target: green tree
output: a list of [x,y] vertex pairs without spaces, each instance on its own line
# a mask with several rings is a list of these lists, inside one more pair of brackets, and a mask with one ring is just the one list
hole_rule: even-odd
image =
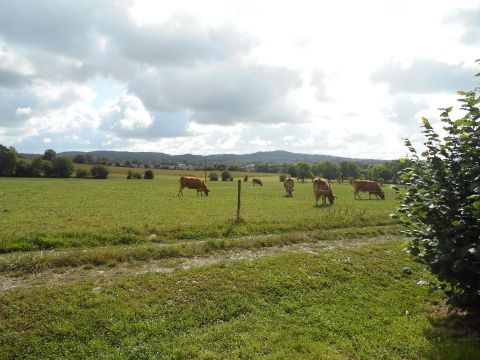
[[154,179],[154,172],[150,169],[146,169],[143,178],[146,179]]
[[404,232],[412,239],[409,247],[410,253],[426,264],[437,277],[447,297],[450,304],[480,315],[480,126],[479,87],[467,92],[458,92],[464,117],[452,121],[450,115],[452,107],[443,109],[440,116],[447,134],[443,139],[435,132],[427,119],[423,119],[423,132],[426,137],[425,145],[426,150],[419,156],[409,140],[404,141],[412,154],[412,165],[406,169],[401,177],[408,184],[408,189],[401,197],[402,201],[398,215],[393,215],[407,228]]
[[72,160],[70,157],[55,157],[53,161],[52,162],[53,172],[56,177],[66,178],[70,177],[75,170]]
[[357,178],[359,174],[359,170],[358,166],[355,162],[349,161],[343,161],[341,162],[340,163],[340,176],[342,180],[342,181],[349,178],[350,177]]
[[299,179],[303,181],[301,182],[304,182],[306,178],[313,178],[313,175],[311,165],[307,163],[303,163],[301,162],[295,165],[295,168],[298,180]]
[[51,149],[47,149],[44,153],[43,158],[43,160],[51,161],[56,157],[56,153],[55,151]]
[[79,155],[74,156],[73,161],[74,163],[83,164],[87,163],[87,161],[85,157],[85,155],[81,154],[77,154]]
[[297,177],[297,174],[295,165],[289,165],[287,171],[288,174],[292,177]]
[[221,180],[224,181],[228,181],[231,177],[230,173],[226,170],[222,172],[221,176]]
[[210,172],[208,176],[210,181],[218,181],[218,173],[214,172]]
[[16,151],[13,147],[8,148],[0,144],[0,176],[10,176],[14,175],[17,165],[19,161],[19,157]]
[[339,177],[340,173],[340,166],[336,163],[332,161],[328,160],[323,160],[325,161],[319,162],[316,166],[317,174],[314,175],[320,175],[328,179],[335,179]]
[[[90,170],[90,176],[96,179],[107,179],[108,175],[109,175],[109,171],[107,167],[103,165],[93,165]],[[141,174],[140,177],[141,179]]]

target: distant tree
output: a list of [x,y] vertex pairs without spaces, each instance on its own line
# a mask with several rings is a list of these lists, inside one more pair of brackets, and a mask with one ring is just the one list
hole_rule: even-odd
[[76,169],[76,177],[79,178],[86,178],[88,176],[88,172],[84,169]]
[[108,157],[102,156],[95,158],[95,163],[96,165],[100,165],[107,166],[111,164],[111,160]]
[[231,177],[230,173],[226,170],[222,172],[221,176],[221,180],[224,181],[228,181]]
[[142,162],[140,160],[136,159],[134,159],[133,161],[132,159],[132,164],[136,166],[134,167],[138,167],[142,165]]
[[14,175],[17,165],[19,161],[19,157],[16,151],[13,147],[8,148],[0,144],[0,176],[10,176]]
[[146,179],[154,179],[154,172],[150,169],[146,169],[143,178]]
[[67,178],[71,176],[75,169],[71,158],[69,157],[55,157],[53,161],[52,160],[53,173],[55,177]]
[[32,176],[37,177],[42,176],[43,174],[43,161],[41,157],[37,157],[32,161],[31,166]]
[[313,178],[313,174],[312,172],[311,165],[307,163],[304,163],[300,162],[295,165],[295,168],[298,180],[299,179],[303,181],[301,182],[304,182],[306,178]]
[[85,155],[86,164],[94,164],[94,160],[91,154],[85,154],[84,157]]
[[118,161],[115,162],[115,167],[120,167],[123,165]]
[[41,165],[41,170],[44,176],[47,177],[54,177],[55,175],[55,174],[52,162],[47,160],[42,160]]
[[107,179],[108,175],[109,175],[109,171],[107,167],[102,165],[95,165],[91,167],[90,172],[91,177],[97,179]]
[[85,164],[87,163],[87,159],[86,159],[85,155],[81,154],[77,154],[79,155],[74,156],[73,161],[75,163],[81,164]]
[[227,168],[228,171],[238,171],[238,165],[231,164],[233,165],[229,165]]
[[218,181],[218,173],[214,172],[210,172],[208,176],[210,181]]
[[151,168],[150,164],[145,163],[144,166],[145,169],[147,169]]
[[289,165],[287,172],[291,177],[297,177],[297,174],[295,165]]
[[23,160],[20,160],[17,164],[15,172],[15,175],[19,177],[29,177],[33,176],[33,174],[31,164],[30,164]]
[[249,177],[247,176],[249,175],[245,175],[244,180],[242,181],[247,182]]
[[287,176],[285,174],[281,174],[279,177],[279,181],[282,182],[284,182],[286,180]]
[[359,170],[358,166],[355,162],[349,161],[344,161],[340,162],[340,175],[342,180],[348,179],[350,177],[357,178],[359,174]]
[[44,152],[43,159],[43,160],[52,161],[56,156],[56,152],[52,149],[48,149]]
[[132,165],[131,161],[127,160],[126,162],[125,160],[125,167],[132,167]]
[[372,180],[378,181],[379,178],[383,178],[385,182],[390,180],[392,176],[392,172],[383,164],[373,164],[375,165],[370,165],[368,168],[368,178]]
[[340,166],[336,163],[333,162],[329,160],[325,160],[323,161],[318,163],[316,167],[318,173],[314,175],[320,175],[320,174],[324,177],[331,180],[332,179],[338,178],[340,174]]

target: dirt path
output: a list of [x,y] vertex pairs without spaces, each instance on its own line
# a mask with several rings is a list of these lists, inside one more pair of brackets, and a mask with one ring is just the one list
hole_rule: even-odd
[[63,285],[84,280],[95,279],[96,284],[100,285],[122,276],[132,276],[148,273],[169,273],[179,270],[184,270],[194,267],[210,265],[226,261],[251,260],[263,257],[270,256],[284,252],[305,253],[315,254],[326,251],[331,251],[337,249],[348,249],[361,247],[366,245],[383,243],[399,238],[394,236],[383,235],[378,237],[364,238],[346,241],[340,240],[311,242],[249,250],[243,250],[223,251],[212,254],[190,258],[185,258],[154,260],[141,262],[135,261],[119,264],[112,268],[104,267],[59,269],[48,270],[35,274],[30,274],[19,277],[0,275],[0,294],[16,288],[50,287]]

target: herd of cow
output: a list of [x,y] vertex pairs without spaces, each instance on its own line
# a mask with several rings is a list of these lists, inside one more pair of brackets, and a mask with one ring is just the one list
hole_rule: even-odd
[[[322,204],[326,205],[327,198],[330,204],[334,204],[335,196],[331,188],[329,180],[322,178],[315,178],[313,181],[313,189],[317,206],[320,198],[322,198]],[[368,192],[370,200],[372,194],[376,196],[376,198],[385,199],[385,195],[377,182],[368,180],[353,180],[354,196],[355,199],[360,198],[359,192]],[[197,197],[199,194],[208,196],[209,190],[202,179],[195,177],[180,176],[180,189],[177,196],[183,195],[183,189],[186,188],[197,190]],[[289,176],[284,182],[284,186],[288,197],[293,197],[293,193],[295,184],[294,180]],[[252,181],[253,186],[257,185],[261,186],[263,185],[260,179],[253,178]]]

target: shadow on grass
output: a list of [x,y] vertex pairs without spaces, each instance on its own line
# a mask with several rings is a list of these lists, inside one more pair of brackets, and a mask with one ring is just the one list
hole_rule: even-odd
[[480,318],[461,311],[450,310],[448,306],[444,301],[434,306],[434,310],[433,315],[428,318],[432,328],[425,330],[425,337],[430,343],[433,351],[427,355],[427,359],[480,359]]

